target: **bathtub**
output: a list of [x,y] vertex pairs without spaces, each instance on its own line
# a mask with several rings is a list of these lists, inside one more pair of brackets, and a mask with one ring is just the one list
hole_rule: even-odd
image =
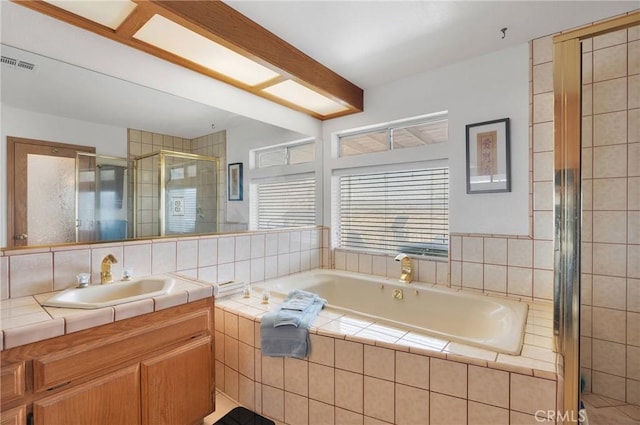
[[314,270],[268,281],[261,286],[271,292],[284,296],[293,289],[301,289],[315,293],[328,300],[328,307],[374,318],[376,322],[390,325],[438,338],[507,354],[519,355],[522,347],[528,309],[528,303],[415,283],[407,284],[391,279],[335,270]]

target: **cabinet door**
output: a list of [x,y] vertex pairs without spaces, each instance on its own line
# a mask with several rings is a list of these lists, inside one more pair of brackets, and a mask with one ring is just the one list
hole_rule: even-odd
[[5,411],[0,414],[0,425],[24,425],[26,422],[26,405],[21,405],[21,406]]
[[201,420],[213,410],[213,384],[211,338],[207,336],[193,341],[183,346],[143,362],[141,369],[142,403],[142,421],[144,425],[177,425],[194,423]]
[[18,400],[25,396],[25,367],[24,362],[21,362],[12,364],[2,365],[0,376],[0,399],[3,405],[12,401]]
[[94,380],[70,389],[34,402],[33,407],[35,425],[116,425],[140,425],[140,382],[139,365],[135,365]]

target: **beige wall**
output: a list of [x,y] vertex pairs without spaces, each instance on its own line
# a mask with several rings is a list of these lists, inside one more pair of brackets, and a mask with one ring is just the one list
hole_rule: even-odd
[[635,404],[640,404],[640,27],[636,26],[583,41],[582,193],[583,197],[581,303],[581,363],[587,391]]

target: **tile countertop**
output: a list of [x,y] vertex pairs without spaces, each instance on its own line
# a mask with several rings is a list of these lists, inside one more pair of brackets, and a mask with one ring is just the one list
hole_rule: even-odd
[[166,274],[177,282],[170,294],[160,296],[98,309],[77,309],[40,306],[42,302],[59,292],[52,292],[0,301],[0,351],[50,338],[72,333],[89,328],[187,303],[212,296],[214,285],[173,274]]

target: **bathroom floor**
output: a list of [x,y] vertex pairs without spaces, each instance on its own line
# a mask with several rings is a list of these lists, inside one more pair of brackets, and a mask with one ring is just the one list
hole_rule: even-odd
[[[224,416],[230,411],[240,405],[220,391],[216,391],[216,411],[203,419],[203,425],[212,425]],[[283,425],[283,424],[276,422],[276,425]]]
[[640,406],[626,404],[623,402],[594,394],[583,394],[582,399],[585,405],[589,421],[589,425],[636,425],[640,423]]

